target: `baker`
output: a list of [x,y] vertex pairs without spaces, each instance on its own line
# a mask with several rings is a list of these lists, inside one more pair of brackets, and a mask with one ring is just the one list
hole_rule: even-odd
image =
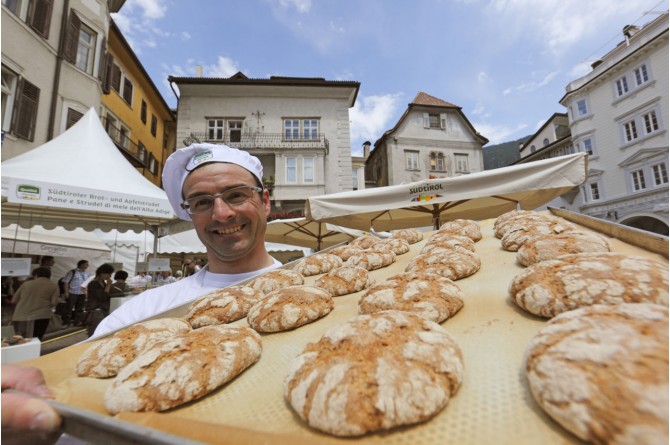
[[127,326],[193,300],[206,293],[250,278],[281,266],[267,251],[264,242],[267,218],[270,212],[269,191],[262,187],[263,170],[259,159],[243,151],[223,145],[197,143],[176,151],[167,159],[162,176],[163,184],[169,200],[179,218],[192,222],[199,238],[206,248],[208,264],[196,273],[171,284],[145,291],[118,308],[102,321],[94,333],[93,338]]

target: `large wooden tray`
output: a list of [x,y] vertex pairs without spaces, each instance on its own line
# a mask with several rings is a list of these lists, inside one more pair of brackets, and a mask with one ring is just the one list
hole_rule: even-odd
[[[103,406],[103,393],[111,381],[75,377],[74,366],[79,356],[90,344],[79,344],[28,362],[44,370],[48,385],[57,393],[57,401],[110,425],[113,431],[115,423],[127,429],[126,420],[139,428],[148,427],[183,438],[215,444],[280,443],[335,443],[434,444],[438,443],[519,445],[580,443],[574,436],[564,430],[541,411],[530,395],[522,367],[524,352],[528,341],[547,321],[520,310],[507,296],[509,282],[523,269],[516,262],[516,254],[501,250],[500,241],[493,234],[493,219],[480,221],[483,238],[475,247],[483,262],[480,271],[471,277],[457,281],[465,296],[465,306],[455,317],[441,324],[456,338],[464,354],[465,374],[463,385],[447,407],[433,419],[422,424],[350,439],[339,439],[311,429],[296,416],[283,398],[282,387],[289,363],[307,343],[318,340],[326,329],[357,314],[357,301],[361,293],[336,298],[334,310],[323,319],[289,332],[263,335],[263,352],[260,360],[236,379],[203,399],[171,411],[157,414],[137,413],[109,417]],[[598,230],[601,234],[608,231],[613,251],[652,257],[667,264],[667,239],[633,231],[631,236],[622,225],[616,231]],[[425,244],[425,240],[413,245],[409,253],[399,256],[395,264],[371,273],[378,281],[404,271],[406,265]],[[162,315],[184,315],[187,309],[185,305]],[[313,283],[317,277],[307,277],[307,284]],[[170,439],[161,438],[161,443],[170,443]],[[574,214],[562,213],[568,220]],[[623,242],[621,232],[628,233]],[[235,323],[245,324],[244,319]]]

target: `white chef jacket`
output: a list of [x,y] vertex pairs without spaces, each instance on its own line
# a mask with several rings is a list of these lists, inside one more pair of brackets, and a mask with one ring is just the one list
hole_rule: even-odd
[[274,258],[274,264],[263,269],[251,272],[238,274],[217,274],[208,272],[208,267],[204,267],[195,274],[184,278],[176,282],[145,291],[125,303],[115,310],[100,323],[91,339],[95,338],[146,319],[153,316],[194,300],[207,293],[248,279],[279,267],[283,264]]

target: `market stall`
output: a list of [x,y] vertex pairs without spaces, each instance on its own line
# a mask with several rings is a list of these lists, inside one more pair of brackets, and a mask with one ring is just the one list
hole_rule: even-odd
[[[44,371],[48,385],[56,392],[58,401],[90,424],[99,422],[107,428],[88,431],[89,437],[106,438],[121,434],[142,434],[147,443],[180,443],[190,440],[221,444],[270,443],[346,443],[423,444],[446,443],[471,444],[554,444],[581,443],[577,439],[544,414],[532,398],[522,371],[523,355],[529,340],[547,321],[520,310],[507,296],[509,282],[523,269],[517,262],[515,253],[501,250],[499,239],[493,235],[493,218],[479,221],[483,237],[476,245],[476,253],[481,259],[481,269],[475,274],[456,282],[464,294],[465,305],[461,311],[441,325],[454,337],[463,352],[465,367],[463,384],[445,409],[427,422],[386,432],[345,439],[329,436],[307,427],[291,410],[283,397],[283,383],[289,364],[307,343],[318,340],[326,329],[357,315],[357,302],[363,291],[335,298],[335,309],[324,318],[290,331],[262,335],[263,351],[260,360],[235,379],[202,399],[162,413],[122,413],[114,417],[108,415],[103,404],[103,394],[112,380],[75,377],[74,365],[88,345],[79,344],[29,362]],[[645,256],[667,264],[667,239],[602,221],[594,221],[560,210],[561,216],[574,220],[585,230],[607,234],[612,251]],[[393,265],[370,272],[377,281],[403,271],[408,262],[417,255],[425,243],[425,239],[412,245],[410,252],[399,256]],[[185,315],[187,304],[153,318]],[[162,436],[154,442],[150,434],[152,430],[177,436]],[[306,284],[312,284],[319,276],[306,277]],[[247,320],[243,319],[233,323],[246,326]]]

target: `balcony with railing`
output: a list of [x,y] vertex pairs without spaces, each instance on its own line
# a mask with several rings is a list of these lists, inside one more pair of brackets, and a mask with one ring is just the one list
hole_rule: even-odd
[[312,135],[308,137],[300,137],[286,138],[286,135],[282,133],[264,133],[237,135],[231,138],[229,134],[218,137],[206,132],[201,133],[192,133],[183,141],[185,146],[198,142],[205,142],[215,144],[224,144],[228,146],[245,150],[264,149],[270,149],[274,150],[281,149],[321,149],[328,153],[329,145],[328,141],[323,133]]
[[114,123],[106,118],[102,118],[103,125],[107,133],[120,151],[133,166],[142,168],[146,168],[148,163],[148,152],[146,147],[139,145],[130,139],[126,131],[121,127],[114,125]]

